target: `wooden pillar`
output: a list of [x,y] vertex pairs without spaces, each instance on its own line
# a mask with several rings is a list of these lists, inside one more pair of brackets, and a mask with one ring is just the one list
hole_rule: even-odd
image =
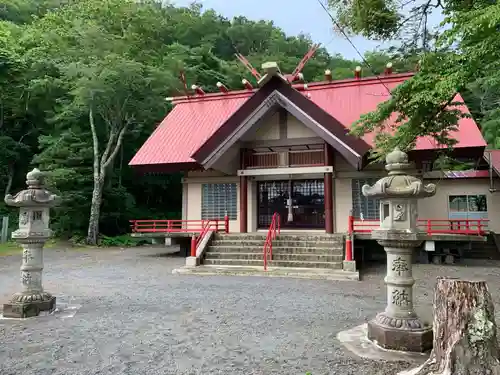
[[248,178],[245,176],[240,176],[240,233],[247,233],[248,206]]
[[[333,173],[329,172],[324,174],[324,187],[325,223],[325,227],[326,233],[333,233],[334,229],[333,220]],[[330,145],[325,142],[324,147],[324,162],[325,166],[333,166],[333,153]]]
[[[248,176],[240,176],[240,182],[239,186],[240,194],[240,233],[247,233],[248,229]],[[240,153],[240,161],[241,169],[245,169],[245,156],[246,154],[243,148]]]

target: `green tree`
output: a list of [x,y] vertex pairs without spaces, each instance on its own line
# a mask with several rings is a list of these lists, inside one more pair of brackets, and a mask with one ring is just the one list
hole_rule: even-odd
[[[15,22],[0,21],[0,99],[3,105],[3,125],[0,129],[0,172],[6,182],[12,176],[9,189],[24,188],[24,176],[28,167],[37,166],[49,172],[48,183],[65,198],[57,210],[52,225],[58,235],[83,236],[90,243],[96,243],[99,232],[108,236],[127,232],[129,219],[146,218],[179,218],[181,206],[181,174],[137,176],[127,163],[171,108],[164,98],[185,93],[179,78],[180,69],[185,71],[188,83],[201,85],[207,91],[217,91],[216,82],[221,81],[231,89],[243,88],[242,78],[255,80],[235,56],[236,51],[243,53],[257,69],[265,61],[278,61],[283,72],[290,73],[314,42],[306,36],[290,37],[270,22],[262,21],[254,22],[240,16],[230,21],[212,10],[202,11],[200,4],[180,8],[161,1],[110,0],[105,2],[98,0],[18,2],[11,0],[10,4],[22,5],[24,10],[11,6],[3,8],[2,18]],[[322,79],[326,69],[331,69],[335,78],[351,78],[359,61],[345,60],[339,55],[331,55],[321,47],[303,70],[307,82]],[[366,56],[375,71],[382,71],[389,58],[380,53]],[[394,62],[395,70],[403,70],[407,67]]]
[[[413,33],[413,40],[420,40],[421,54],[420,70],[415,76],[394,90],[390,99],[378,106],[377,110],[362,117],[353,129],[354,134],[359,135],[369,132],[377,132],[377,148],[374,153],[376,157],[380,157],[397,145],[403,148],[413,147],[416,137],[432,135],[438,142],[452,147],[455,141],[449,137],[450,132],[455,129],[458,119],[465,115],[453,108],[455,93],[468,90],[473,85],[485,86],[499,81],[500,41],[497,36],[500,23],[500,4],[495,1],[444,1],[434,0],[415,2],[407,17],[394,0],[379,0],[363,2],[352,1],[344,2],[333,0],[331,4],[335,9],[336,22],[350,32],[361,34],[372,39],[388,39],[397,36],[407,19],[414,20],[420,19],[423,25]],[[436,37],[435,43],[428,44],[427,16],[431,9],[439,9],[445,17],[442,30]],[[395,129],[387,129],[385,124],[394,112],[399,113]],[[391,20],[387,22],[377,22],[381,19]]]

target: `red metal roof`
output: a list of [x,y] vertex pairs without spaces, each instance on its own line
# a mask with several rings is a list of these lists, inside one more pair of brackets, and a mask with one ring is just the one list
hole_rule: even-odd
[[[226,93],[217,93],[187,98],[183,97],[174,100],[175,107],[160,124],[128,164],[134,166],[175,164],[196,162],[191,157],[205,142],[255,91],[243,90]],[[310,83],[305,90],[303,85],[294,85],[294,87],[344,125],[347,129],[363,114],[375,110],[378,104],[388,99],[389,95],[387,88],[391,90],[412,76],[412,74],[393,74],[388,76],[344,80],[328,82]],[[454,148],[471,147],[486,147],[485,142],[478,127],[472,118],[464,118],[459,121],[459,131],[453,135],[458,142]],[[431,150],[436,148],[435,142],[430,138],[422,138],[417,140],[416,150]],[[366,134],[363,138],[367,143],[373,146],[374,134]],[[461,95],[457,95],[456,100],[462,101]],[[464,106],[463,111],[468,113],[468,109]]]
[[489,171],[487,170],[468,170],[466,171],[445,171],[444,173],[444,177],[447,178],[451,179],[468,178],[488,178],[489,176]]

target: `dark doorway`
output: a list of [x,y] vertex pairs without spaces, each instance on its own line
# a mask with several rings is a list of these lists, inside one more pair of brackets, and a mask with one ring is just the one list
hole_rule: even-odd
[[[277,212],[281,215],[281,228],[312,229],[325,229],[324,204],[324,179],[312,179],[310,180],[274,181],[266,181],[258,182],[258,228],[263,229],[268,228],[271,222],[273,214]],[[292,197],[291,208],[291,217],[288,205],[290,192]]]

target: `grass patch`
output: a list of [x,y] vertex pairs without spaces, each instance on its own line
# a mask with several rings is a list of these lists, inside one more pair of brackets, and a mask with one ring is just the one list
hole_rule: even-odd
[[100,236],[99,247],[132,247],[141,246],[149,243],[148,241],[142,238],[137,238],[133,237],[129,234],[125,234],[120,236],[110,237],[102,235]]
[[0,256],[4,256],[11,255],[18,253],[21,251],[21,246],[14,242],[8,242],[6,243],[0,244]]
[[[45,250],[64,249],[74,251],[85,251],[93,248],[91,247],[86,247],[81,245],[77,246],[66,242],[55,239],[51,239],[47,241],[44,247]],[[22,247],[14,241],[10,241],[0,245],[0,256],[7,256],[11,255],[20,254],[22,250]]]
[[[75,237],[65,241],[56,238],[52,238],[47,241],[44,247],[47,250],[57,249],[72,251],[80,251],[99,250],[129,247],[141,246],[150,243],[146,240],[141,238],[135,238],[128,235],[113,237],[101,236],[99,246],[95,246],[85,245],[83,237]],[[8,242],[0,245],[0,256],[6,256],[15,254],[19,254],[22,248],[20,245],[13,241]]]

